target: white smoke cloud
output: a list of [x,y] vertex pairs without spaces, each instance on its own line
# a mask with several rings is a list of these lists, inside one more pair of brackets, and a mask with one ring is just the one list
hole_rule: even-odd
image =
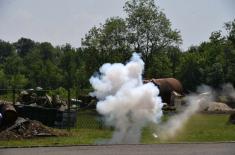
[[126,64],[117,63],[113,64],[104,64],[100,69],[100,75],[91,77],[90,82],[94,89],[94,92],[91,93],[92,96],[96,96],[99,100],[96,107],[98,112],[105,117],[106,123],[111,126],[115,129],[112,139],[107,143],[139,143],[141,135],[141,129],[145,126],[147,122],[151,122],[158,123],[162,115],[162,108],[163,104],[159,96],[159,91],[157,87],[152,83],[143,84],[142,79],[142,75],[144,68],[144,63],[138,54],[134,53],[130,61]]

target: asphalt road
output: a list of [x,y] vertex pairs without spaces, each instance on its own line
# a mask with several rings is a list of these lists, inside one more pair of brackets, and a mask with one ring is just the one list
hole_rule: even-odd
[[43,147],[23,148],[0,148],[0,155],[164,155],[220,155],[235,155],[235,143],[207,143],[205,144],[165,144],[143,145],[107,145],[85,146],[81,146],[59,147]]

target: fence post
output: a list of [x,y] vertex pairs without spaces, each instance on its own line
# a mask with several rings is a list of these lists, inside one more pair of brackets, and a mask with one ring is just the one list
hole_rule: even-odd
[[13,105],[15,105],[15,87],[13,87],[12,94],[13,92],[12,96],[13,94],[12,98],[13,96]]
[[71,125],[70,121],[71,123],[70,112],[70,108],[71,104],[70,99],[70,88],[68,88],[68,128],[66,129],[70,130],[70,123]]

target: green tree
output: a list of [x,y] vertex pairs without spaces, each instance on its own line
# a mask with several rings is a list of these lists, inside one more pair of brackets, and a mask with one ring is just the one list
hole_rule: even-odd
[[77,67],[76,58],[76,50],[72,48],[70,44],[66,44],[66,45],[62,47],[63,53],[63,58],[62,56],[61,61],[60,68],[62,69],[64,77],[63,81],[63,86],[67,89],[71,89],[73,87],[76,80],[76,71]]
[[44,75],[43,75],[44,65],[43,61],[40,55],[39,49],[37,48],[35,48],[32,52],[28,53],[26,57],[24,57],[24,63],[26,67],[25,75],[30,79],[29,87],[35,88],[35,87],[39,86],[44,87],[45,85],[43,76],[46,76]]
[[146,70],[145,78],[149,79],[152,78],[163,78],[172,77],[171,66],[172,63],[171,62],[169,58],[165,52],[161,51],[153,55],[152,61],[151,63],[151,67],[150,65],[147,71]]
[[34,47],[32,51],[26,55],[23,59],[24,60],[24,64],[27,69],[25,72],[25,74],[31,81],[29,86],[31,87],[35,87],[40,86],[46,89],[51,89],[59,87],[61,83],[62,79],[62,72],[59,68],[59,60],[61,56],[58,53],[58,49],[54,48],[50,43],[46,42],[42,43],[41,42],[38,46]]
[[174,47],[172,46],[168,48],[167,49],[167,53],[168,57],[170,60],[171,75],[174,77],[176,77],[178,67],[179,67],[180,62],[180,58],[181,52],[179,48],[178,47]]
[[43,61],[45,61],[49,60],[53,62],[54,62],[56,56],[55,49],[51,44],[52,43],[46,42],[42,42],[44,43],[40,43],[39,48],[38,46],[40,53],[40,55]]
[[145,62],[146,70],[150,64],[152,60],[151,60],[153,53],[160,51],[166,47],[173,45],[177,45],[181,43],[181,37],[178,30],[172,30],[170,21],[166,17],[164,13],[155,5],[154,0],[131,0],[127,1],[124,7],[124,11],[127,13],[126,23],[127,21],[129,35],[128,35],[130,43],[134,49],[142,53],[143,58]]
[[23,61],[22,60],[19,56],[15,54],[16,55],[11,56],[7,58],[4,67],[4,71],[6,75],[8,78],[8,82],[10,86],[14,89],[15,88],[22,88],[26,86],[28,82],[28,80],[22,73],[24,69]]
[[5,74],[3,69],[0,69],[0,88],[5,89],[6,89],[8,85],[7,82],[7,78]]
[[216,32],[212,32],[210,38],[209,42],[202,44],[204,45],[200,47],[201,51],[201,57],[204,57],[204,82],[205,83],[211,86],[216,87],[225,82],[226,71],[227,66],[225,65],[226,61],[224,55],[225,54],[224,52],[226,41],[225,37],[223,35],[222,37],[221,31],[214,31]]
[[203,82],[203,69],[204,63],[200,56],[201,55],[197,52],[187,52],[183,54],[180,60],[181,62],[179,69],[179,78],[181,82],[182,82],[185,89],[188,90],[195,91],[197,86],[201,85]]
[[0,64],[3,64],[5,62],[6,58],[14,54],[15,53],[15,49],[14,46],[13,46],[8,42],[6,42],[2,40],[0,40]]
[[234,80],[235,72],[235,18],[234,20],[226,23],[225,24],[224,26],[228,33],[226,37],[225,35],[226,41],[226,42],[223,49],[224,63],[224,78],[226,82],[230,82],[234,84],[235,84],[235,78]]
[[223,51],[223,55],[221,55],[223,59],[223,66],[224,78],[225,82],[229,82],[235,84],[235,78],[234,80],[235,72],[235,46],[232,45],[230,41],[228,41],[228,43],[224,46]]
[[207,74],[206,77],[205,82],[209,85],[214,87],[218,87],[219,85],[224,83],[224,77],[223,68],[222,64],[218,62],[219,63],[215,63],[211,65],[211,66],[206,69]]
[[30,39],[25,38],[21,38],[16,42],[14,43],[15,49],[16,47],[17,52],[19,55],[19,56],[23,57],[27,55],[34,47],[36,44],[35,42]]
[[93,52],[93,56],[95,56],[97,60],[98,65],[94,62],[92,62],[99,66],[104,63],[107,62],[124,61],[128,58],[130,54],[130,50],[129,45],[127,41],[127,29],[126,24],[124,20],[118,17],[114,17],[116,18],[110,18],[106,20],[104,24],[97,28],[98,27],[93,27],[88,33],[82,41],[82,45],[87,48],[91,51]]
[[233,21],[225,23],[225,29],[227,30],[228,34],[227,39],[232,42],[232,43],[235,48],[235,18]]
[[[89,62],[90,59],[89,59],[87,54],[88,52],[81,48],[80,48],[76,50],[76,56],[77,60],[76,61],[77,65],[76,74],[76,80],[75,85],[76,83],[76,88],[80,90],[81,91],[82,89],[89,88],[90,84],[89,83],[89,79],[94,72],[97,67],[97,65],[95,68],[91,68]],[[91,60],[90,62],[92,62]]]

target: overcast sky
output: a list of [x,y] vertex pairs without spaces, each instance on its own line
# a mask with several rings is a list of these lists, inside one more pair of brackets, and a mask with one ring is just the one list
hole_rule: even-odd
[[[0,0],[0,39],[7,41],[14,42],[23,37],[29,38],[33,40],[41,42],[46,41],[50,42],[54,45],[61,45],[68,43],[75,47],[79,47],[81,44],[81,40],[89,30],[89,29],[95,25],[99,26],[99,23],[104,23],[105,19],[115,16],[125,17],[123,7],[126,0]],[[224,23],[235,19],[235,0],[157,0],[156,3],[171,21],[173,29],[178,29],[181,33],[183,41],[181,48],[186,49],[192,45],[197,45],[203,41],[207,41],[212,31],[222,30]]]

